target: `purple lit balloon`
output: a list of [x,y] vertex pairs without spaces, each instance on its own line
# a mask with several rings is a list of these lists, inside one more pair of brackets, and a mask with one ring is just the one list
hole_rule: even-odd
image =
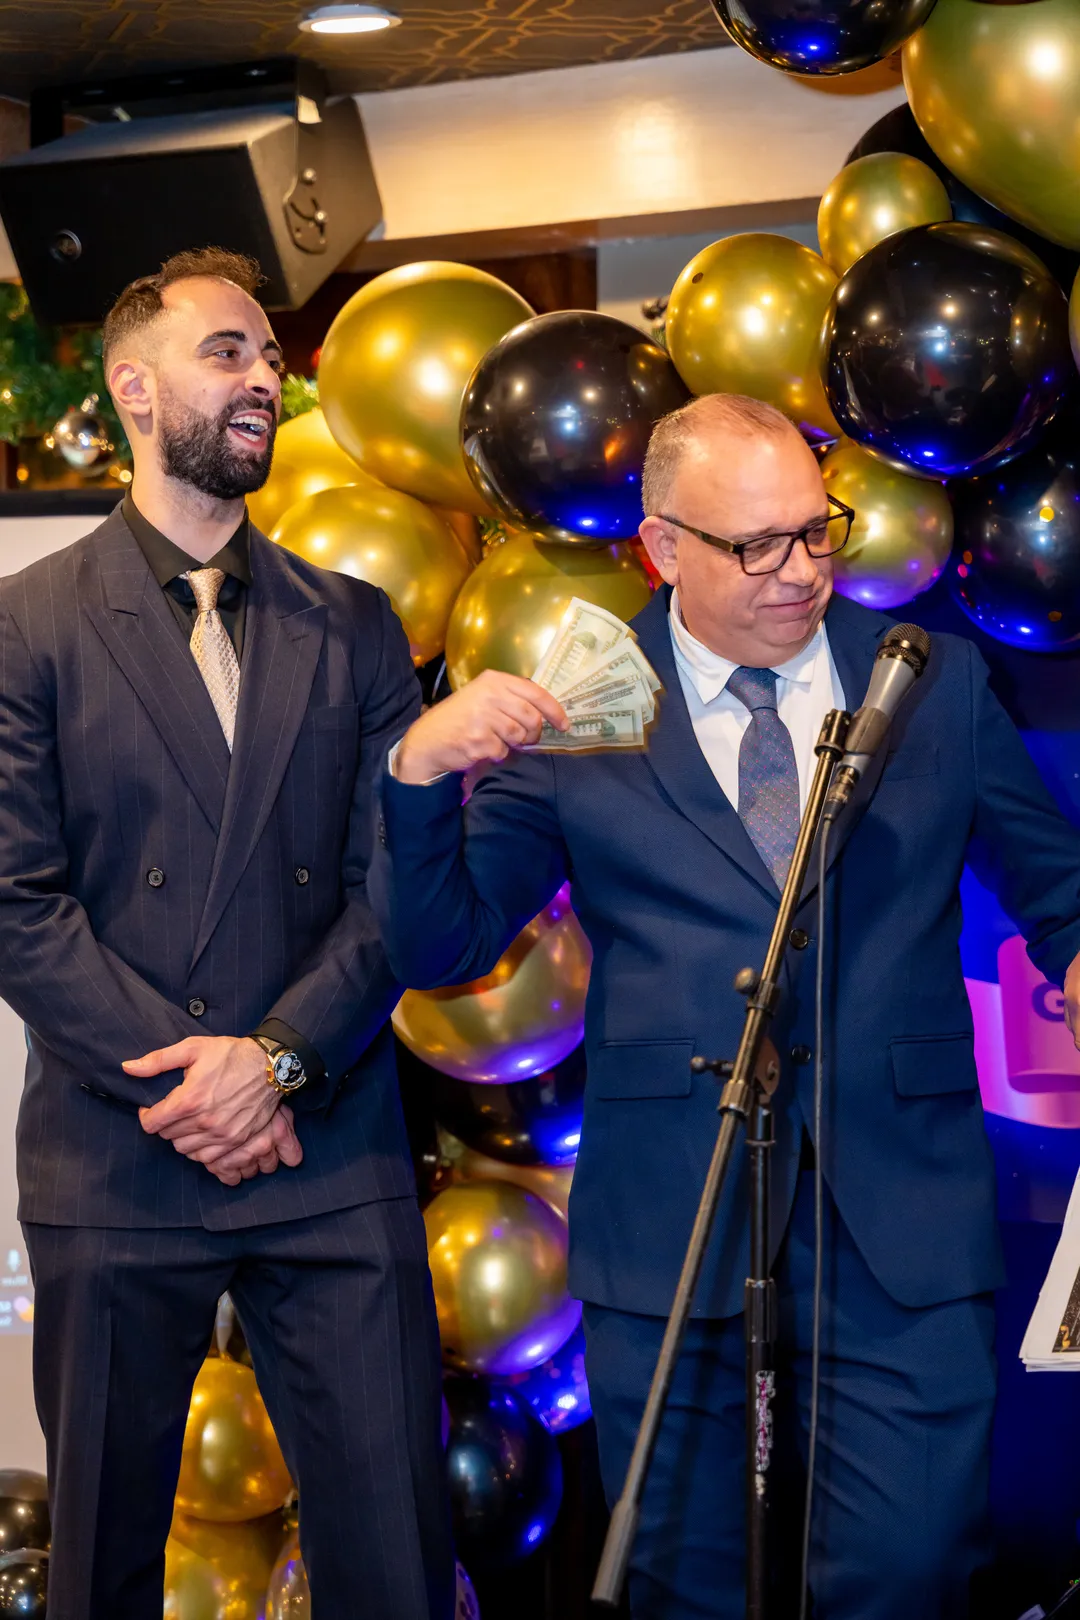
[[547,1361],[527,1372],[508,1380],[509,1385],[520,1399],[524,1400],[547,1430],[556,1434],[566,1432],[588,1421],[592,1412],[585,1367],[585,1341],[583,1329],[579,1326],[559,1351]]

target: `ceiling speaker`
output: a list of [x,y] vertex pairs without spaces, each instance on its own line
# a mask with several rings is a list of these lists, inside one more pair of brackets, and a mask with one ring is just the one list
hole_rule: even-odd
[[291,101],[94,123],[0,162],[0,214],[35,316],[46,323],[100,323],[114,299],[132,279],[153,272],[174,252],[211,245],[252,255],[268,279],[258,296],[270,310],[300,307],[381,219],[382,207],[358,107],[351,97],[322,101],[300,95]]

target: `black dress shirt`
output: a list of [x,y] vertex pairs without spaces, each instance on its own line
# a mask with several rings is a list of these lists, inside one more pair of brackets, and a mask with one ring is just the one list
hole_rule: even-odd
[[[252,579],[250,556],[250,523],[247,512],[227,543],[205,563],[198,562],[149,522],[138,509],[130,493],[123,498],[122,515],[140,547],[186,639],[190,640],[199,609],[189,582],[181,577],[186,572],[203,567],[221,568],[225,575],[216,604],[224,625],[233,642],[238,662],[242,664],[247,598]],[[268,1037],[297,1052],[308,1078],[314,1081],[325,1076],[325,1068],[316,1050],[296,1031],[278,1019],[268,1018],[251,1033]]]
[[250,548],[250,522],[246,512],[240,524],[225,545],[206,563],[199,563],[150,523],[137,508],[131,495],[126,494],[122,509],[124,518],[136,539],[185,636],[189,641],[195,622],[198,607],[191,586],[182,576],[186,572],[204,567],[220,568],[225,574],[217,604],[222,621],[233,642],[239,662],[242,658],[244,626],[248,588],[251,583]]

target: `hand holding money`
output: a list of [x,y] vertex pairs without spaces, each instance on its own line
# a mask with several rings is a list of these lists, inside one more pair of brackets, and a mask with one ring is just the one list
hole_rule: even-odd
[[533,683],[558,699],[570,725],[555,727],[545,722],[538,740],[525,746],[542,751],[570,751],[644,746],[646,728],[655,716],[655,697],[661,686],[629,627],[604,609],[575,597],[568,606],[551,647],[533,675]]
[[452,696],[428,709],[408,730],[397,751],[392,774],[407,784],[425,784],[446,773],[463,773],[478,764],[503,761],[512,750],[583,751],[615,747],[643,747],[646,727],[655,715],[655,697],[660,685],[627,625],[603,609],[575,597],[569,605],[552,644],[532,680],[492,670],[485,671]]
[[406,732],[394,760],[393,775],[402,782],[421,785],[447,773],[464,773],[477,764],[503,761],[512,750],[537,742],[544,730],[558,736],[569,723],[560,703],[544,689],[520,677],[488,669],[450,697],[428,709]]

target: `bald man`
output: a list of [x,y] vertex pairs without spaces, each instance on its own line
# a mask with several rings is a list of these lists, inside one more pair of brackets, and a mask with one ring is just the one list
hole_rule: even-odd
[[[665,583],[633,626],[665,689],[645,753],[521,754],[543,722],[566,724],[560,705],[530,682],[488,672],[413,723],[380,783],[383,828],[371,884],[391,963],[406,983],[429,988],[486,974],[516,933],[567,879],[594,957],[586,1018],[587,1084],[581,1146],[570,1204],[571,1290],[584,1301],[588,1372],[608,1496],[620,1490],[718,1128],[715,1080],[690,1073],[692,1055],[734,1056],[744,1013],[733,975],[764,960],[825,713],[860,704],[888,619],[832,593],[832,558],[846,542],[853,514],[827,496],[814,455],[780,413],[748,398],[702,397],[656,426],[644,468],[642,538]],[[798,1614],[800,1454],[806,1448],[814,1266],[814,1153],[820,1156],[826,1189],[821,1418],[810,1578],[816,1620],[957,1620],[967,1612],[969,1578],[986,1553],[988,1451],[994,1388],[992,1289],[1002,1280],[992,1161],[983,1126],[961,963],[959,881],[965,858],[1002,899],[1043,973],[1064,987],[1072,1029],[1080,1027],[1080,836],[1058,816],[1018,736],[988,691],[984,666],[968,642],[936,636],[931,660],[840,826],[829,881],[827,1084],[822,1139],[812,1140],[815,930],[812,888],[796,922],[774,1035],[785,1058],[776,1104],[772,1218],[780,1330],[772,1569],[777,1617]],[[630,1577],[634,1620],[740,1620],[743,1615],[745,1398],[742,1299],[749,1258],[745,1158],[739,1154],[723,1200],[646,1491]],[[492,761],[463,809],[460,774]]]
[[366,898],[373,770],[420,708],[405,636],[382,592],[284,553],[249,526],[243,498],[267,479],[280,407],[281,350],[255,297],[258,267],[237,256],[206,249],[179,255],[122,293],[104,324],[105,375],[135,456],[131,493],[95,533],[0,584],[0,993],[27,1022],[29,1051],[18,1138],[19,1206],[36,1286],[35,1390],[47,1443],[53,1518],[49,1620],[161,1620],[164,1559],[189,1398],[223,1291],[235,1300],[266,1403],[300,1497],[300,1537],[315,1609],[323,1620],[353,1620],[359,1580],[370,1620],[446,1620],[453,1607],[454,1572],[443,1487],[438,1338],[387,1022],[398,992]]

